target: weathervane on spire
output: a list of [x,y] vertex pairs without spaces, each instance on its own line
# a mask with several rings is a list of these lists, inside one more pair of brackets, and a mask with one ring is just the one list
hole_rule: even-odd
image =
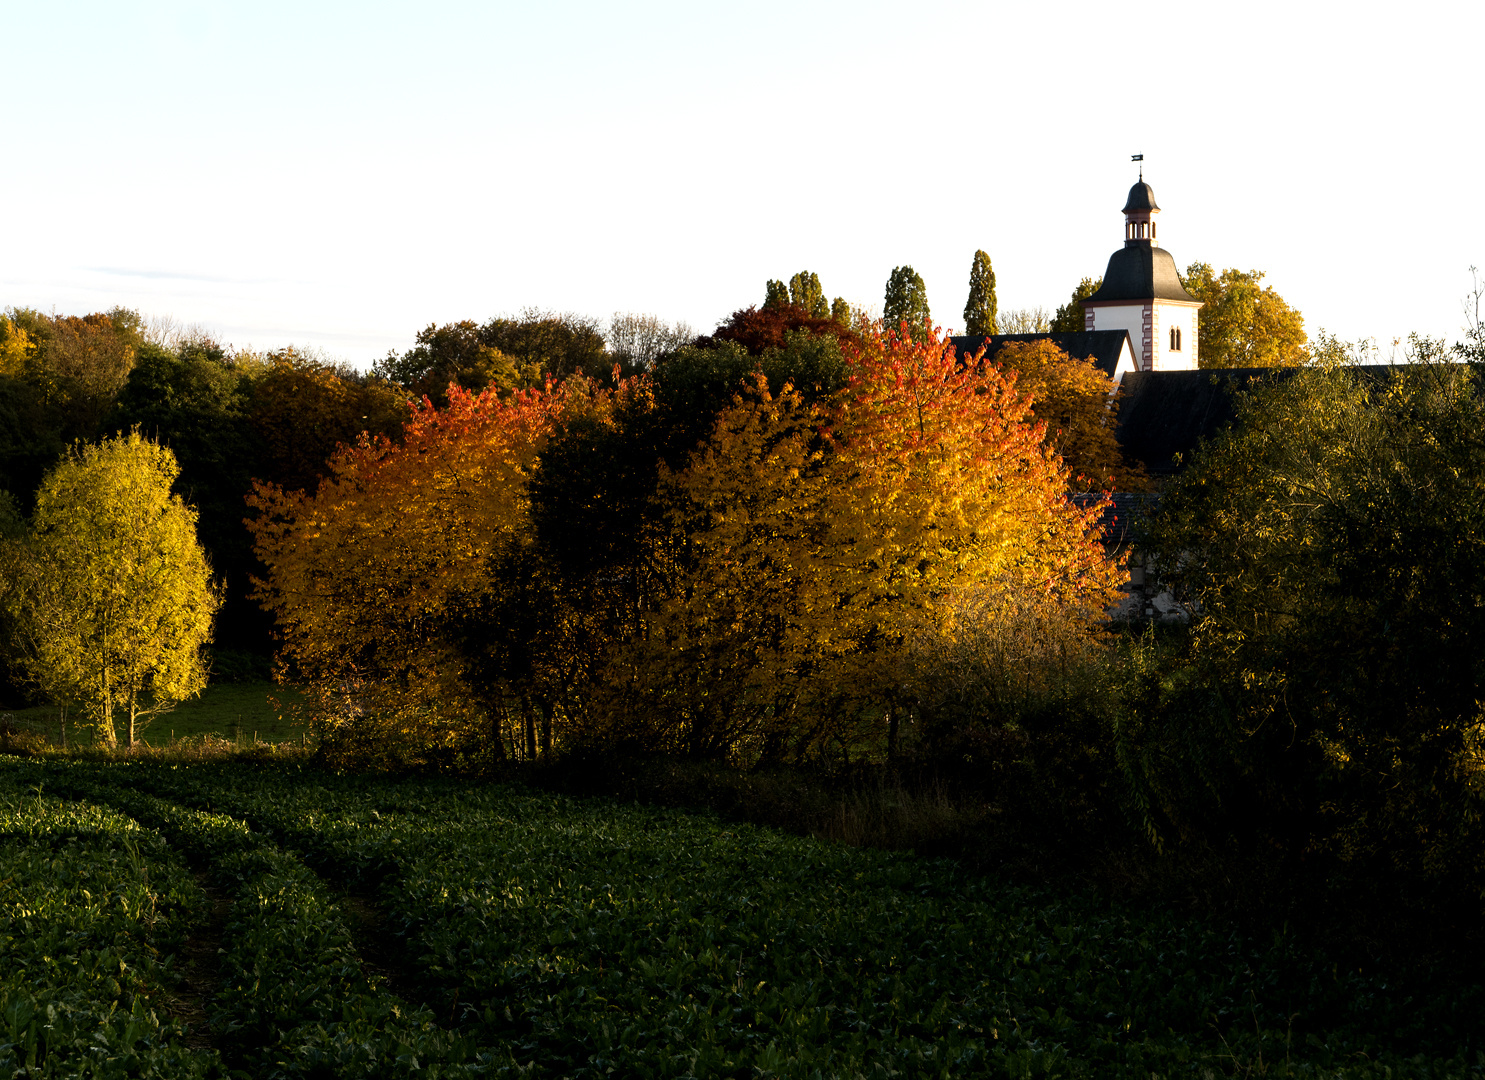
[[1133,154],[1131,157],[1132,162],[1137,162],[1141,163],[1139,173],[1139,178],[1142,183],[1142,171],[1143,153]]

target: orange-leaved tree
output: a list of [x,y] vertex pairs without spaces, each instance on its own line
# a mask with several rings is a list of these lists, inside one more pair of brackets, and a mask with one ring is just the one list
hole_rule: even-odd
[[655,608],[620,666],[623,707],[609,709],[651,744],[697,756],[783,757],[861,748],[895,751],[901,717],[920,710],[934,658],[953,641],[1012,607],[1038,607],[1086,630],[1112,597],[1116,572],[1096,541],[1097,508],[1078,510],[1066,500],[1066,474],[1012,377],[978,361],[959,364],[951,343],[930,331],[920,340],[876,330],[848,351],[848,384],[830,401],[809,408],[787,385],[775,396],[760,375],[752,392],[736,397],[686,471],[667,480],[680,495],[676,532],[687,537],[687,562],[672,594]]
[[879,335],[848,360],[853,371],[831,433],[836,448],[830,545],[825,555],[837,583],[837,621],[850,628],[857,645],[844,656],[844,675],[887,713],[884,738],[889,756],[896,747],[901,717],[918,718],[939,677],[939,659],[952,643],[992,628],[1011,608],[1037,607],[1083,633],[1102,616],[1117,587],[1118,569],[1105,555],[1098,534],[1099,505],[1078,509],[1066,499],[1067,472],[1014,375],[984,364],[982,355],[961,362],[950,342],[932,330],[921,341],[899,334]]
[[527,482],[555,417],[574,394],[562,388],[518,392],[504,400],[489,390],[476,395],[452,386],[446,407],[415,406],[398,442],[366,436],[334,453],[314,494],[258,483],[248,502],[260,512],[251,526],[267,576],[256,584],[258,600],[276,617],[283,641],[282,658],[315,690],[328,731],[364,749],[379,743],[398,751],[453,743],[480,717],[480,710],[465,687],[460,656],[445,638],[451,604],[482,589],[489,559],[504,545],[520,542],[528,521]]

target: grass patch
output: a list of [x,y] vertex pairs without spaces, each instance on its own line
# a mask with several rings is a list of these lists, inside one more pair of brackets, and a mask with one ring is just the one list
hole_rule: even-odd
[[[215,684],[206,688],[199,697],[181,703],[171,712],[156,718],[144,732],[143,741],[150,746],[163,747],[174,741],[210,737],[235,743],[279,743],[300,741],[305,731],[303,724],[293,724],[286,710],[304,698],[297,690],[265,682]],[[56,745],[62,741],[57,707],[46,705],[0,713],[14,729],[39,736]],[[67,745],[84,745],[92,741],[91,733],[77,726],[70,714],[67,721]]]

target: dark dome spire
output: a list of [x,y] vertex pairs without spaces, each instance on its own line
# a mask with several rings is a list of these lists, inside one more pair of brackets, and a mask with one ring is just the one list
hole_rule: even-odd
[[1126,214],[1137,211],[1160,211],[1155,201],[1152,188],[1146,183],[1141,180],[1131,187],[1125,206],[1122,212]]

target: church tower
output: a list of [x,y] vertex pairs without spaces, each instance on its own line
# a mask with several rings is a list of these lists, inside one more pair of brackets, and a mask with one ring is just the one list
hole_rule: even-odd
[[1151,188],[1142,178],[1130,190],[1125,204],[1125,245],[1111,256],[1100,288],[1083,302],[1086,330],[1128,330],[1139,371],[1189,370],[1197,367],[1197,317],[1201,302],[1186,292],[1179,279],[1174,258],[1156,244],[1156,215],[1160,212]]

